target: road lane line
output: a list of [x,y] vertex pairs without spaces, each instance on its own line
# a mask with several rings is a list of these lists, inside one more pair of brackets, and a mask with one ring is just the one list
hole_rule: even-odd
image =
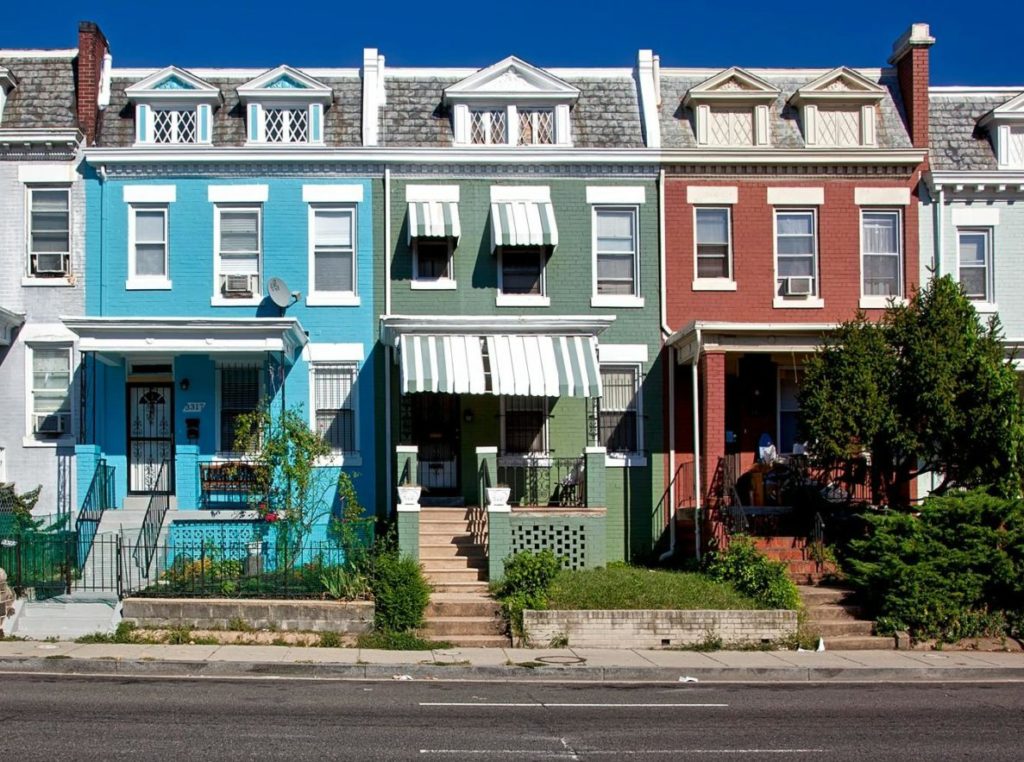
[[419,706],[424,707],[491,707],[498,708],[502,707],[515,708],[620,708],[727,708],[730,704],[722,703],[591,703],[527,702],[520,703],[500,702],[419,702]]
[[615,750],[581,749],[574,750],[528,749],[419,749],[420,755],[480,755],[508,755],[555,758],[577,759],[581,756],[630,756],[704,754],[819,754],[830,751],[824,748],[801,748],[779,749],[752,748],[748,749],[679,749]]

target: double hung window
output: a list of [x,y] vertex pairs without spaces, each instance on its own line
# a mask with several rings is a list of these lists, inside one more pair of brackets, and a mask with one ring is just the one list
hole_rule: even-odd
[[54,278],[65,277],[70,274],[70,188],[59,188],[32,187],[28,189],[29,225],[28,235],[29,255],[28,269],[30,277],[41,278]]

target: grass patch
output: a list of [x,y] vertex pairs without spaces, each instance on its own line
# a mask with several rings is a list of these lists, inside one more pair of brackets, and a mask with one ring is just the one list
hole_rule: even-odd
[[718,610],[735,609],[747,610],[760,608],[753,599],[740,593],[730,583],[713,581],[703,574],[657,570],[621,565],[615,565],[608,568],[577,571],[562,571],[554,579],[547,596],[549,609],[558,610],[621,609],[627,610],[650,609],[714,609]]
[[421,638],[410,632],[404,632],[398,633],[386,631],[377,631],[360,635],[357,647],[367,649],[421,651],[452,648],[452,644],[444,641],[437,641]]

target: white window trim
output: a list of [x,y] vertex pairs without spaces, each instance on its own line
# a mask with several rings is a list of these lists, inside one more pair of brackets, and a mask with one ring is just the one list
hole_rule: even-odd
[[545,260],[541,262],[540,285],[540,294],[504,294],[503,289],[503,259],[505,247],[499,247],[497,252],[498,264],[497,280],[498,284],[498,292],[496,296],[496,306],[503,307],[520,307],[524,306],[537,307],[550,307],[550,298],[547,294],[546,285],[546,275],[547,265],[544,247],[523,247],[538,251],[539,256]]
[[414,239],[412,247],[412,277],[410,284],[410,290],[457,290],[457,281],[450,276],[454,271],[454,240],[449,237],[444,239],[447,243],[448,249],[448,269],[449,277],[443,278],[424,278],[419,275],[419,247],[421,242],[421,238]]
[[955,228],[956,248],[956,280],[960,283],[961,258],[960,253],[960,239],[961,233],[980,233],[986,236],[986,298],[981,300],[967,298],[978,313],[992,313],[998,310],[995,294],[994,260],[995,252],[995,226],[975,225],[959,225]]
[[[128,277],[125,283],[125,290],[168,290],[172,288],[169,270],[170,261],[169,246],[169,206],[165,203],[133,203],[128,206]],[[164,276],[140,276],[136,274],[136,215],[137,211],[162,211],[164,221]]]
[[[820,273],[820,250],[818,216],[818,208],[775,206],[772,211],[773,221],[773,278],[772,282],[773,308],[778,309],[796,308],[801,309],[817,309],[825,306],[821,293],[822,287]],[[813,234],[814,248],[814,266],[813,273],[815,288],[815,293],[809,296],[782,296],[778,294],[779,283],[778,236],[778,217],[779,213],[811,213],[814,224]]]
[[[246,103],[246,146],[255,146],[285,147],[290,146],[315,146],[324,144],[322,137],[324,130],[324,110],[322,104],[301,100],[264,101]],[[287,112],[304,110],[306,114],[306,139],[301,141],[289,140],[271,142],[266,140],[266,119],[267,109],[281,110]],[[320,130],[321,137],[319,141],[314,140],[314,108],[319,109]],[[250,139],[251,133],[250,117],[253,113],[254,106],[257,121],[256,140]],[[288,134],[291,135],[290,114],[288,118]]]
[[[24,355],[25,359],[25,434],[21,445],[26,448],[46,448],[69,447],[75,444],[78,425],[77,385],[75,379],[77,368],[74,344],[66,341],[50,342],[33,341],[25,343]],[[69,420],[69,431],[57,439],[38,439],[34,430],[34,419],[35,409],[33,391],[33,372],[34,352],[36,348],[49,349],[66,349],[69,354],[69,386],[68,391],[70,411]]]
[[[737,291],[737,284],[735,279],[732,213],[732,206],[721,204],[701,204],[693,206],[692,218],[693,222],[693,272],[692,291]],[[697,220],[698,212],[702,209],[720,209],[726,211],[727,225],[727,276],[714,278],[702,277],[698,276],[698,252],[699,248]]]
[[[152,104],[143,104],[147,106],[145,135],[143,141],[137,141],[135,145],[158,146],[188,146],[209,144],[209,141],[201,141],[201,119],[200,108],[198,104],[179,105],[165,104],[160,105]],[[172,120],[172,131],[173,139],[163,143],[156,142],[155,137],[156,112],[171,112],[175,115]],[[195,122],[195,141],[184,142],[178,139],[178,114],[189,111],[193,113]]]
[[[316,384],[315,379],[316,365],[342,365],[351,366],[354,372],[351,396],[351,408],[353,412],[353,440],[357,449],[347,453],[332,453],[316,461],[315,467],[361,467],[363,463],[361,450],[359,449],[360,441],[359,391],[362,360],[350,359],[346,354],[346,359],[327,359],[323,356],[308,361],[309,397],[309,425],[312,431],[316,431]],[[311,354],[324,354],[315,351]]]
[[[308,251],[308,290],[306,300],[307,306],[360,306],[361,298],[358,291],[359,259],[358,236],[358,208],[352,204],[326,203],[309,203],[308,208],[307,235]],[[315,286],[315,240],[314,229],[315,215],[317,211],[342,211],[351,213],[352,235],[352,278],[353,290],[349,292],[334,292],[316,291]]]
[[[263,251],[264,247],[263,232],[263,206],[259,203],[241,203],[219,202],[214,205],[213,256],[213,287],[214,291],[211,301],[211,306],[244,307],[258,306],[263,300],[262,291],[264,285],[264,274]],[[222,211],[253,211],[258,211],[258,241],[259,251],[257,259],[258,265],[257,277],[258,285],[251,298],[244,298],[236,299],[224,297],[221,290],[220,253],[220,219]],[[211,195],[214,188],[210,187]]]
[[[905,252],[903,210],[884,207],[869,207],[860,209],[860,230],[859,234],[860,246],[859,271],[860,285],[860,295],[859,306],[863,309],[876,309],[889,307],[890,303],[901,304],[906,303],[905,294]],[[865,295],[864,290],[864,258],[866,253],[864,249],[864,214],[892,214],[896,216],[897,222],[898,264],[898,275],[897,294],[892,296]]]
[[[640,213],[639,206],[632,204],[593,204],[591,208],[592,294],[591,305],[595,307],[612,307],[635,308],[644,306],[644,299],[642,295],[640,280],[640,236],[639,223]],[[632,294],[598,294],[598,285],[597,217],[601,211],[630,212],[632,216],[633,228],[633,270],[634,274]]]
[[[25,233],[25,253],[23,263],[23,270],[22,285],[32,287],[70,287],[75,285],[73,253],[75,248],[75,218],[72,200],[72,186],[67,181],[54,184],[29,184],[25,185],[24,201],[25,205],[24,229]],[[68,250],[66,254],[68,258],[68,266],[67,271],[64,275],[51,278],[35,276],[31,274],[32,240],[32,224],[31,220],[32,206],[32,195],[35,190],[62,190],[66,192],[68,197]]]
[[[612,367],[630,367],[635,369],[636,375],[636,427],[637,443],[642,446],[645,441],[645,437],[643,414],[643,392],[641,380],[643,375],[643,362],[625,361],[610,361],[599,359],[598,368],[599,374],[605,366]],[[605,466],[613,468],[638,467],[647,467],[647,457],[643,452],[621,453],[606,452],[605,459]],[[600,447],[607,447],[603,442]]]
[[546,401],[546,406],[543,430],[543,438],[544,450],[536,452],[524,453],[507,453],[506,440],[507,395],[500,395],[499,400],[499,417],[500,425],[498,459],[499,465],[511,465],[528,464],[540,466],[549,465],[551,456],[550,445],[550,431],[551,403],[548,397],[540,398]]
[[[234,460],[247,454],[234,451],[223,450],[221,436],[222,392],[222,372],[225,368],[225,364],[217,363],[215,367],[215,419],[214,423],[215,435],[215,460]],[[246,365],[257,368],[258,382],[258,399],[263,400],[266,394],[265,381],[265,366],[260,361],[254,361],[250,364],[245,361],[236,363],[226,363],[226,367]]]

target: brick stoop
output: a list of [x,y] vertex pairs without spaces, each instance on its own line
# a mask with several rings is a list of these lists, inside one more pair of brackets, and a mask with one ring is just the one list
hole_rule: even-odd
[[874,622],[863,618],[863,611],[852,599],[852,591],[843,588],[820,585],[798,585],[798,589],[805,606],[806,628],[810,633],[823,639],[827,648],[831,650],[891,650],[896,648],[896,637],[874,635]]
[[418,631],[421,637],[449,642],[458,647],[503,647],[511,644],[504,632],[504,622],[501,616],[500,605],[488,594],[486,547],[474,542],[469,526],[470,513],[468,508],[442,508],[424,507],[420,514],[419,558],[425,575],[433,590],[425,615],[425,625]]
[[785,563],[789,577],[798,584],[813,585],[837,572],[835,565],[828,562],[820,563],[813,559],[807,538],[792,536],[771,536],[769,537],[753,537],[755,547],[768,558]]

